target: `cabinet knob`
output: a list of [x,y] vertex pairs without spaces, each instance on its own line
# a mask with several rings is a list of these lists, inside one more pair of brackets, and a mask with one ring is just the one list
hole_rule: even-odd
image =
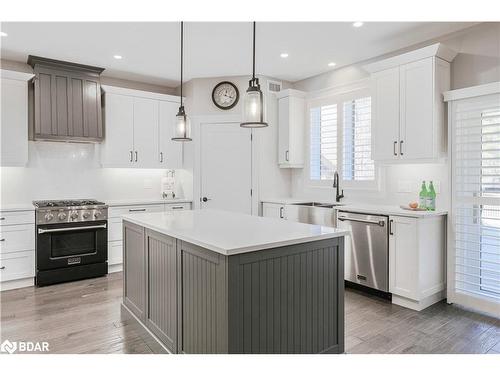
[[5,266],[1,266],[0,269],[1,270],[5,269],[6,267]]
[[5,240],[3,237],[1,240],[0,238],[0,242],[4,242]]
[[211,198],[203,197],[202,200],[204,202],[208,202],[206,201],[211,200]]

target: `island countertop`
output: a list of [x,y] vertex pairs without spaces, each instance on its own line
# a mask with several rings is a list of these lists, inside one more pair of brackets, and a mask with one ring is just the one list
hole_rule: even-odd
[[349,233],[347,230],[300,223],[217,210],[206,209],[202,210],[167,212],[145,213],[122,216],[124,220],[153,230],[166,235],[191,243],[227,256],[231,255],[327,239],[345,236]]

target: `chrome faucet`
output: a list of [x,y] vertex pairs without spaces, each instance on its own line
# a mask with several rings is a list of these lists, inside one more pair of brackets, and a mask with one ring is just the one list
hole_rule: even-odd
[[334,174],[334,178],[333,187],[336,188],[336,198],[335,196],[336,202],[340,202],[341,199],[344,198],[343,188],[340,194],[339,193],[339,177],[338,172],[335,172]]

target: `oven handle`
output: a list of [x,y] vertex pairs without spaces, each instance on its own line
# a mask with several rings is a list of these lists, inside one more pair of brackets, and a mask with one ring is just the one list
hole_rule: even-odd
[[73,227],[68,228],[50,229],[43,229],[39,228],[38,230],[38,234],[48,233],[55,232],[60,232],[78,230],[94,229],[98,229],[103,228],[104,230],[107,226],[106,224],[102,224],[102,225],[91,226]]

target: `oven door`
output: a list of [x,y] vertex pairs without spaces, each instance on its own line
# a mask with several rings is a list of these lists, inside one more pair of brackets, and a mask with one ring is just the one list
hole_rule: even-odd
[[43,225],[37,225],[36,258],[38,270],[47,270],[96,263],[107,262],[107,221],[93,221],[95,222],[77,223],[70,223]]

